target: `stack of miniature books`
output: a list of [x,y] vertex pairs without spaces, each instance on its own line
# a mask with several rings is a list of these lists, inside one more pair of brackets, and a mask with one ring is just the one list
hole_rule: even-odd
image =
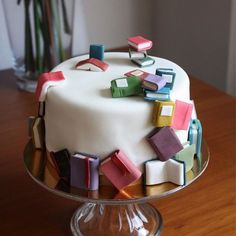
[[131,61],[140,67],[144,67],[149,66],[155,63],[155,60],[147,55],[147,50],[151,49],[152,45],[153,45],[152,41],[141,36],[135,36],[133,37],[128,38],[129,54]]

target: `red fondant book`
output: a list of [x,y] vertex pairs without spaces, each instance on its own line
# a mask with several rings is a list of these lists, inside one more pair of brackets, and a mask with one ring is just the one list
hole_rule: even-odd
[[99,72],[102,71],[106,71],[108,67],[108,64],[102,61],[95,58],[91,58],[84,60],[80,61],[76,64],[76,68],[82,70],[86,70]]
[[130,46],[138,51],[142,51],[147,50],[151,48],[153,44],[152,41],[141,36],[134,36],[136,37],[132,37],[128,38],[128,43]]
[[58,72],[54,72],[44,73],[39,76],[36,91],[36,97],[38,101],[42,102],[45,100],[48,88],[51,86],[55,86],[56,85],[60,82],[65,80],[65,79],[62,72],[60,71],[56,71]]

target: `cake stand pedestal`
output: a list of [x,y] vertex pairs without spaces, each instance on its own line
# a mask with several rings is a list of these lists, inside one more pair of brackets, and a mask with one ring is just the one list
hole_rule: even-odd
[[203,140],[201,159],[195,158],[193,169],[186,173],[186,185],[180,186],[170,183],[166,183],[153,186],[145,186],[138,184],[129,186],[120,192],[110,185],[105,183],[99,187],[99,191],[87,191],[71,187],[66,179],[60,179],[53,165],[47,155],[45,151],[34,149],[31,139],[26,146],[24,152],[24,163],[27,171],[31,178],[42,187],[51,192],[62,197],[81,202],[85,202],[75,212],[71,218],[70,227],[73,235],[94,236],[105,236],[116,235],[123,236],[127,235],[138,236],[160,235],[163,225],[162,217],[158,210],[149,204],[148,201],[164,197],[174,193],[184,188],[189,185],[199,177],[205,170],[208,164],[210,155],[207,144]]
[[133,235],[137,236],[156,235],[160,235],[162,227],[162,218],[159,212],[153,207],[149,204],[145,203],[141,204],[113,205],[100,204],[90,203],[85,203],[75,212],[71,220],[70,224],[73,235],[95,235],[99,236],[110,235]]

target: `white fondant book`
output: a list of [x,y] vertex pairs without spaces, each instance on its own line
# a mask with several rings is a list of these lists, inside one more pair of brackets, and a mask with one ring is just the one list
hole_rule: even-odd
[[163,162],[158,160],[154,160],[148,161],[145,164],[145,184],[148,185],[154,185],[163,183],[167,182],[171,182],[178,185],[185,185],[185,163],[180,161],[172,160],[174,159],[170,159],[167,161]]

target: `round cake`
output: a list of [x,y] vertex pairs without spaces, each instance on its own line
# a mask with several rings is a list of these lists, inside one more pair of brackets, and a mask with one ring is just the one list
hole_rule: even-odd
[[[149,101],[144,100],[143,96],[136,96],[117,98],[113,98],[111,94],[111,81],[118,78],[124,77],[125,73],[139,68],[132,63],[129,57],[128,53],[105,53],[104,61],[110,65],[105,72],[99,72],[76,70],[75,65],[80,61],[88,58],[88,55],[73,58],[62,63],[56,67],[53,71],[62,71],[65,78],[65,82],[49,89],[46,96],[45,105],[45,116],[46,144],[47,150],[55,152],[64,148],[68,149],[70,153],[79,152],[88,153],[99,156],[102,159],[115,150],[119,149],[123,151],[136,166],[142,170],[142,166],[145,161],[156,158],[156,154],[147,141],[146,137],[154,127],[152,123],[153,103]],[[185,71],[178,65],[168,60],[155,57],[151,57],[156,61],[152,66],[141,68],[145,72],[155,74],[157,68],[172,68],[176,74],[175,81],[173,88],[170,92],[170,99],[174,101],[177,99],[183,101],[190,102],[189,83],[189,78]],[[177,130],[175,131],[182,144],[187,141],[188,130]]]

